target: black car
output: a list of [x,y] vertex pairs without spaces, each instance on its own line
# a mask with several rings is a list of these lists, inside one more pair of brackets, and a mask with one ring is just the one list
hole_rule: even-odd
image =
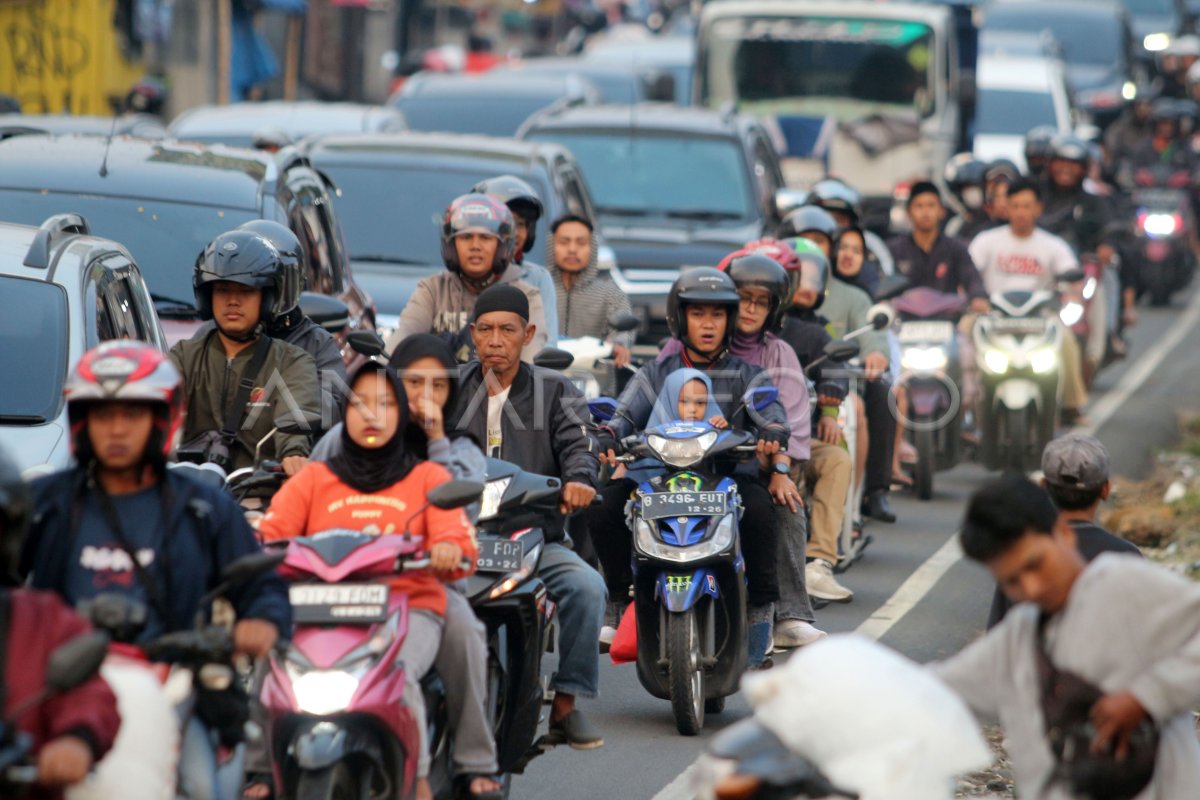
[[590,81],[576,73],[536,76],[517,74],[419,73],[406,80],[401,89],[390,98],[389,103],[402,111],[410,130],[481,134],[492,136],[512,136],[529,116],[548,107],[562,105],[594,104],[600,102],[600,92]]
[[749,116],[664,104],[560,109],[534,116],[521,130],[518,137],[535,142],[553,142],[568,147],[578,161],[596,204],[603,235],[615,252],[617,266],[612,275],[643,319],[643,331],[653,339],[665,331],[665,295],[682,268],[715,265],[731,251],[774,230],[779,221],[775,196],[784,186],[778,155],[761,123]]
[[1167,48],[1172,41],[1183,35],[1191,32],[1192,25],[1187,0],[1121,0],[1129,14],[1138,56],[1147,62],[1152,61],[1157,53]]
[[674,78],[674,103],[683,106],[692,104],[693,94],[692,80],[695,68],[695,33],[687,36],[662,34],[641,38],[625,39],[617,37],[596,39],[590,42],[582,57],[589,63],[620,63],[637,66],[641,70],[662,70]]
[[1029,34],[1031,39],[1047,30],[1058,43],[1076,106],[1089,113],[1096,123],[1103,126],[1115,119],[1126,101],[1132,98],[1140,70],[1135,63],[1134,44],[1128,13],[1118,0],[996,0],[987,6],[983,32],[984,36],[999,31]]
[[116,137],[22,135],[0,141],[0,219],[34,225],[57,213],[75,213],[86,219],[91,232],[122,243],[139,264],[170,342],[189,336],[200,323],[193,304],[192,269],[198,255],[213,238],[248,221],[266,217],[289,225],[304,245],[309,258],[306,273],[308,290],[340,298],[349,309],[350,328],[374,328],[370,297],[354,283],[325,181],[293,147],[272,155],[255,151],[177,142]]
[[306,152],[313,165],[337,184],[339,191],[334,202],[346,233],[351,262],[358,280],[368,289],[378,306],[380,328],[392,327],[419,280],[444,268],[440,248],[440,232],[444,211],[451,201],[483,179],[509,173],[525,180],[539,193],[546,210],[536,230],[536,243],[530,259],[543,264],[542,248],[548,240],[548,223],[567,211],[595,219],[590,193],[578,167],[568,150],[555,144],[522,142],[499,138],[410,132],[390,135],[329,136],[310,143]]
[[294,142],[308,136],[341,133],[370,133],[403,131],[406,127],[403,114],[393,107],[352,103],[327,103],[308,101],[272,101],[257,103],[248,102],[221,106],[199,106],[183,112],[172,121],[168,131],[174,138],[244,147],[252,146],[257,134],[269,129],[280,131]]
[[675,77],[671,72],[653,65],[640,63],[635,59],[586,59],[575,57],[543,57],[503,64],[492,69],[488,74],[492,76],[507,76],[527,78],[557,77],[570,74],[579,76],[595,85],[599,92],[601,102],[609,104],[627,104],[649,101],[673,102],[676,94]]

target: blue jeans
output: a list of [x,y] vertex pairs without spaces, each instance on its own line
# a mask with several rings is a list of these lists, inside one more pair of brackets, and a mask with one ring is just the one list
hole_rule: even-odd
[[548,594],[557,606],[559,665],[549,687],[555,691],[591,699],[598,694],[599,653],[598,644],[607,595],[604,582],[600,575],[571,550],[561,544],[549,543],[542,556],[537,576],[546,584]]
[[216,734],[209,729],[195,716],[191,716],[186,722],[181,739],[179,767],[180,794],[194,800],[235,800],[240,794],[244,778],[243,769],[244,743],[237,746],[229,761],[222,764],[217,764],[217,747]]

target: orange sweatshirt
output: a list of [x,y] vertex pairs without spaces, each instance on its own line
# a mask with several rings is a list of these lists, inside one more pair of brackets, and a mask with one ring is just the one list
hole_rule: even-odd
[[[378,493],[363,494],[346,485],[322,462],[311,462],[287,481],[273,499],[268,513],[261,521],[259,532],[265,542],[310,535],[330,529],[351,529],[374,535],[403,534],[405,522],[425,503],[427,491],[451,479],[448,471],[437,463],[425,461],[414,467],[402,481]],[[408,529],[413,535],[425,537],[425,550],[444,541],[459,546],[472,568],[453,573],[447,580],[455,580],[473,572],[478,553],[473,527],[461,509],[443,510],[431,506],[411,520]],[[446,601],[443,583],[429,571],[417,571],[398,575],[390,582],[393,588],[408,594],[410,608],[428,610],[444,616]]]

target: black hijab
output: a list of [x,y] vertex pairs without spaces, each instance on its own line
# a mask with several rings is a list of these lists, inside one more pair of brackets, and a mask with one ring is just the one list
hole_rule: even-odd
[[[372,372],[384,375],[394,390],[399,413],[396,433],[380,448],[368,448],[361,446],[352,439],[347,425],[343,425],[341,436],[341,450],[328,460],[328,466],[341,481],[359,492],[368,493],[379,492],[403,480],[421,458],[408,447],[410,425],[407,397],[402,383],[392,368],[370,360],[354,372],[349,383],[352,391],[362,375]],[[348,398],[342,409],[344,419],[351,403]]]
[[[853,226],[840,232],[835,243],[833,266],[834,276],[844,282],[862,289],[873,299],[881,281],[881,272],[873,255],[867,246],[865,236],[862,229]],[[847,276],[841,273],[837,266],[837,248],[840,244],[843,237],[849,233],[857,234],[863,243],[863,262],[859,273],[854,276]]]
[[[445,368],[449,382],[449,395],[442,409],[446,435],[453,439],[457,434],[451,431],[449,417],[455,408],[459,387],[459,366],[449,345],[439,336],[426,333],[417,333],[407,337],[398,344],[390,357],[389,366],[398,373],[402,373],[418,360],[428,357],[436,360]],[[409,448],[426,458],[427,438],[418,424],[412,423],[406,438]]]

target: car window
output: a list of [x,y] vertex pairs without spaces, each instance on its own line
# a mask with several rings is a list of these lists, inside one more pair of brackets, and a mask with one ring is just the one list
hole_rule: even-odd
[[309,202],[301,202],[292,210],[292,228],[297,234],[305,253],[306,271],[305,269],[305,290],[326,294],[336,294],[334,287],[334,265],[324,222],[316,206]]
[[594,218],[590,202],[588,201],[582,178],[574,168],[565,164],[560,170],[563,195],[568,213],[590,219]]
[[986,24],[988,30],[997,30],[1034,33],[1049,30],[1062,47],[1064,61],[1070,64],[1111,65],[1124,50],[1120,25],[1112,16],[1051,11],[1038,11],[1023,4],[1015,7],[997,7],[989,13]]
[[54,418],[59,412],[69,350],[69,330],[66,291],[61,287],[50,283],[0,275],[0,340],[5,344],[0,349],[0,375],[20,377],[6,381],[4,391],[0,393],[0,424],[39,424]]
[[458,133],[473,133],[510,138],[530,116],[555,102],[559,97],[542,95],[525,96],[466,97],[450,96],[444,97],[402,96],[396,102],[403,113],[411,131],[436,131]]
[[777,166],[777,157],[771,144],[762,136],[756,133],[753,136],[751,153],[752,157],[754,176],[759,199],[759,209],[769,209],[773,207],[774,198],[778,189],[782,188]]
[[977,105],[976,134],[1023,135],[1032,128],[1043,125],[1058,127],[1058,120],[1053,97],[1049,92],[991,89],[979,91]]

